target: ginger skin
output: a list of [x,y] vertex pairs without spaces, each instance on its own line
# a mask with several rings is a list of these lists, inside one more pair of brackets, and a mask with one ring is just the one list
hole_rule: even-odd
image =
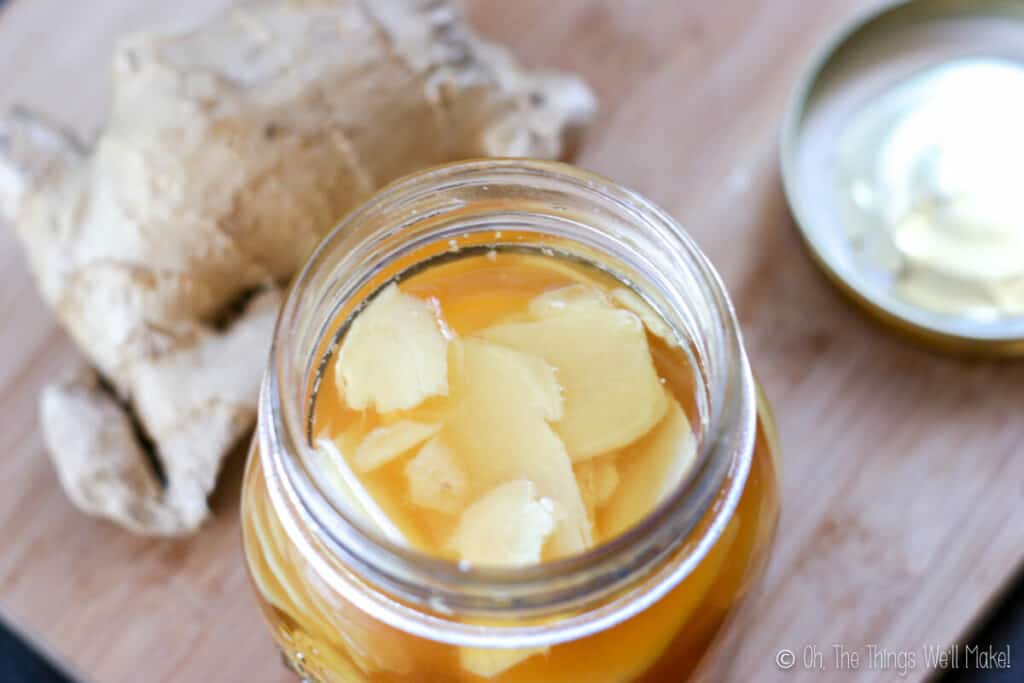
[[[437,163],[477,156],[563,157],[594,113],[594,101],[585,84],[567,74],[523,71],[503,50],[473,35],[450,0],[253,0],[195,32],[172,35],[146,34],[127,37],[116,50],[110,121],[91,147],[37,116],[18,111],[0,122],[0,213],[13,221],[40,291],[92,367],[44,390],[40,408],[44,438],[67,494],[85,512],[108,518],[140,534],[175,535],[191,532],[209,515],[206,502],[225,454],[253,428],[259,384],[283,287],[338,220],[382,185],[403,174]],[[150,440],[167,482],[162,486],[136,433],[139,429]]]

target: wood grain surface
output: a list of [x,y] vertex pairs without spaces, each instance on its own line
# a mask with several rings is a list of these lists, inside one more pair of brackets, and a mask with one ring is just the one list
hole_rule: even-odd
[[[782,109],[798,71],[826,35],[876,0],[616,0],[469,0],[471,18],[487,34],[509,44],[526,62],[580,71],[596,87],[603,108],[577,162],[635,188],[683,221],[720,269],[734,298],[752,358],[776,410],[784,449],[784,516],[769,577],[733,669],[735,681],[894,680],[897,675],[862,662],[857,671],[835,671],[831,646],[915,651],[956,642],[1024,561],[1024,362],[964,362],[932,355],[895,340],[848,305],[827,283],[803,251],[780,189],[777,142]],[[241,457],[232,458],[215,498],[216,520],[190,541],[143,540],[77,514],[65,500],[43,450],[35,411],[40,386],[74,363],[75,351],[41,304],[10,231],[0,229],[0,448],[5,495],[0,496],[0,609],[92,681],[104,682],[287,681],[249,594],[240,554],[237,509]],[[228,4],[225,0],[91,0],[9,0],[0,11],[0,107],[26,103],[90,135],[101,124],[106,106],[109,57],[116,34],[141,26],[191,25]],[[827,673],[805,670],[799,658],[807,645],[821,648]],[[799,659],[793,671],[781,672],[774,664],[779,648],[793,648]],[[930,673],[919,663],[903,680],[921,680]]]

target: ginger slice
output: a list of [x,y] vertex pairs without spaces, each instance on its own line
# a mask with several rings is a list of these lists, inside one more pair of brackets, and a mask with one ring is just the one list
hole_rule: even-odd
[[577,462],[627,445],[647,433],[663,416],[668,404],[651,358],[643,326],[636,314],[614,307],[601,292],[585,293],[586,287],[576,285],[540,296],[532,307],[536,320],[500,324],[482,331],[479,336],[487,340],[543,358],[557,369],[559,381],[565,392],[565,414],[556,427],[573,461]]
[[[595,284],[591,272],[568,259],[533,253],[513,253],[508,254],[518,265],[548,273],[551,278],[559,280],[559,288],[564,289],[578,285],[582,287],[591,287]],[[561,284],[567,281],[574,284]]]
[[517,649],[492,649],[468,648],[462,647],[459,652],[460,664],[466,670],[478,676],[486,678],[494,678],[529,658],[547,652],[549,648],[545,647]]
[[670,398],[666,415],[650,434],[620,453],[617,461],[620,479],[615,495],[608,501],[602,516],[605,536],[611,538],[630,528],[648,514],[682,482],[696,463],[697,443],[687,416],[677,401]]
[[603,291],[593,286],[582,284],[572,284],[552,290],[538,296],[531,300],[527,308],[529,314],[536,318],[543,318],[562,313],[567,307],[603,307],[607,308],[608,298]]
[[462,509],[467,487],[466,478],[459,465],[457,456],[440,436],[434,436],[421,447],[416,455],[406,464],[405,473],[409,488],[410,499],[416,505],[450,515],[455,514]]
[[620,287],[612,291],[610,296],[614,303],[636,314],[650,333],[660,338],[671,346],[679,347],[678,340],[667,323],[656,313],[646,301],[631,289]]
[[596,518],[596,511],[608,502],[617,489],[620,479],[614,456],[609,455],[587,460],[575,465],[574,469],[581,494],[589,516],[593,522]]
[[587,549],[592,543],[592,532],[566,449],[548,422],[559,413],[560,397],[552,369],[535,357],[481,340],[457,340],[453,357],[453,406],[442,435],[458,456],[468,481],[474,485],[477,494],[514,479],[529,479],[541,495],[556,503],[557,523],[550,542],[550,551],[556,555],[570,555]]
[[392,424],[379,427],[370,432],[356,447],[353,457],[354,466],[362,472],[369,472],[383,466],[436,434],[441,428],[440,424],[418,422],[410,420],[401,420]]
[[554,505],[551,499],[540,499],[537,487],[529,480],[517,480],[501,484],[465,509],[448,545],[458,553],[460,560],[471,564],[510,567],[536,564],[540,562],[543,545],[555,529]]
[[368,420],[365,415],[361,415],[356,419],[350,422],[346,427],[336,434],[330,434],[327,430],[321,431],[320,438],[330,439],[334,445],[344,457],[352,459],[357,449],[369,432]]
[[540,357],[517,353],[509,354],[501,346],[481,351],[483,355],[490,355],[497,363],[511,361],[513,365],[523,371],[520,376],[523,399],[531,407],[537,409],[544,419],[551,421],[561,420],[564,413],[562,391],[557,379],[555,369]]
[[321,487],[322,491],[328,492],[335,502],[347,510],[366,526],[377,531],[383,536],[396,544],[409,546],[409,540],[377,502],[351,468],[336,444],[330,439],[322,438],[317,440],[316,448],[313,452],[314,463],[314,472],[326,479]]
[[336,382],[346,403],[355,411],[373,407],[380,413],[413,408],[429,397],[448,394],[447,341],[428,303],[403,292],[392,282],[356,317],[339,350],[335,368]]

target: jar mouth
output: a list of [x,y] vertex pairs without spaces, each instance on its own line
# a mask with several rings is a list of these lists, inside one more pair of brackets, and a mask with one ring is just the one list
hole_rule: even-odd
[[[486,159],[445,165],[408,176],[389,185],[343,221],[323,241],[292,286],[275,331],[269,368],[261,394],[258,436],[268,475],[280,485],[270,487],[273,505],[290,507],[296,515],[281,515],[285,530],[324,580],[370,615],[408,633],[471,647],[540,647],[598,632],[643,611],[691,573],[715,543],[735,509],[748,474],[756,429],[756,395],[734,312],[717,274],[686,232],[665,213],[640,196],[594,174],[558,162]],[[677,334],[695,349],[693,361],[704,383],[698,463],[695,473],[632,529],[581,554],[522,568],[465,567],[391,542],[330,504],[306,469],[312,449],[307,431],[309,383],[328,346],[324,341],[340,304],[380,288],[381,267],[432,242],[512,224],[528,226],[539,235],[556,234],[585,254],[598,255],[617,277],[643,295]],[[454,620],[452,614],[496,623],[515,619],[517,626],[482,626]],[[688,538],[699,522],[711,515],[698,538]],[[541,624],[546,615],[578,614]],[[309,541],[312,530],[320,549]]]

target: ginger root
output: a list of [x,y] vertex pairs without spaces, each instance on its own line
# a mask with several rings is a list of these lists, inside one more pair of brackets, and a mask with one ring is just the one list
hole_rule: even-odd
[[208,515],[206,501],[226,452],[252,429],[257,393],[282,288],[336,221],[381,185],[405,173],[437,163],[473,156],[563,156],[595,110],[591,93],[581,81],[565,74],[524,71],[501,49],[478,38],[466,26],[451,0],[259,0],[245,3],[199,31],[175,35],[142,34],[125,38],[116,52],[110,121],[91,147],[39,117],[19,112],[0,122],[0,211],[13,221],[42,294],[93,367],[44,391],[41,408],[44,437],[67,494],[80,508],[143,533],[174,535],[194,530]]

